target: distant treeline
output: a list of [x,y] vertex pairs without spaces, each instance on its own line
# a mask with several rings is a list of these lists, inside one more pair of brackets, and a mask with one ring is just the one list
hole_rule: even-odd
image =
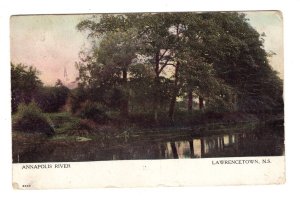
[[61,81],[58,79],[54,86],[43,86],[42,81],[38,77],[39,72],[35,68],[31,66],[29,67],[22,64],[16,64],[18,65],[11,64],[11,84],[12,98],[11,102],[12,106],[12,112],[15,113],[19,105],[19,104],[23,103],[27,104],[33,101],[41,108],[43,112],[58,112],[66,103],[69,93],[69,89],[63,85]]

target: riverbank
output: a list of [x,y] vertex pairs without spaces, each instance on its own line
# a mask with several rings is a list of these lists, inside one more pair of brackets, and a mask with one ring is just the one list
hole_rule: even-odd
[[[247,145],[252,148],[257,148],[261,145],[269,145],[263,152],[267,152],[268,147],[270,149],[276,148],[272,152],[277,152],[276,147],[280,145],[280,153],[282,148],[284,139],[283,134],[284,134],[283,125],[278,117],[268,118],[268,120],[257,120],[252,116],[245,116],[238,118],[238,120],[224,120],[209,122],[191,126],[184,126],[141,128],[136,125],[128,124],[125,126],[117,126],[111,123],[101,125],[92,123],[89,121],[80,122],[80,119],[63,113],[57,114],[57,113],[50,116],[54,124],[56,134],[50,137],[40,133],[31,133],[17,132],[13,130],[12,136],[13,146],[13,162],[40,162],[81,161],[96,160],[98,159],[109,160],[113,158],[105,158],[105,152],[111,156],[115,155],[115,151],[119,151],[132,148],[137,146],[139,154],[143,158],[142,153],[148,148],[153,148],[152,144],[165,146],[171,142],[186,141],[193,141],[197,139],[204,141],[211,147],[220,143],[221,139],[226,138],[228,134],[237,135],[227,141],[235,142],[239,139],[250,136],[252,142]],[[230,154],[222,152],[216,154],[221,156],[236,155],[256,155],[254,150],[249,149],[243,153],[239,153],[231,149]],[[201,157],[216,155],[211,152]],[[102,157],[94,154],[100,150]],[[245,121],[246,117],[251,120]],[[236,114],[233,119],[237,119]],[[214,140],[217,138],[221,138],[220,140]],[[258,141],[264,141],[264,144]],[[93,159],[88,157],[92,155]],[[268,131],[271,127],[272,131]]]

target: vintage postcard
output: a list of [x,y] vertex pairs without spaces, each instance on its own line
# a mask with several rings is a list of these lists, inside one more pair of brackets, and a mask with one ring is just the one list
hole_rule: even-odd
[[283,94],[283,19],[280,11],[235,11],[231,12],[129,13],[54,15],[14,15],[10,19],[11,61],[11,88],[13,185],[14,189],[37,189],[60,188],[187,186],[210,185],[279,184],[285,183],[284,109]]

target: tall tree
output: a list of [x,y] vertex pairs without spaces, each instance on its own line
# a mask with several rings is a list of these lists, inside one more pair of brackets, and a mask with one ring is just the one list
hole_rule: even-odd
[[[244,14],[233,12],[226,13],[151,13],[115,15],[103,15],[98,18],[83,21],[76,26],[80,30],[88,30],[90,36],[102,39],[109,42],[111,37],[114,42],[104,43],[100,49],[95,48],[93,56],[86,58],[88,64],[80,67],[81,76],[83,80],[91,86],[97,82],[106,82],[105,86],[112,85],[120,85],[123,89],[133,84],[128,84],[128,63],[134,60],[137,65],[152,70],[151,76],[147,76],[148,89],[152,95],[153,113],[156,121],[161,97],[169,98],[169,105],[168,114],[171,121],[173,121],[177,98],[186,94],[189,98],[188,110],[192,110],[191,103],[194,95],[198,95],[200,108],[205,97],[211,106],[218,104],[227,111],[236,108],[242,111],[261,110],[270,110],[282,107],[282,82],[271,68],[268,62],[268,55],[263,48],[263,42],[260,34],[250,26]],[[169,89],[168,95],[161,95],[166,84]],[[139,75],[132,73],[132,81],[138,81]],[[134,46],[126,46],[127,41]],[[121,38],[125,35],[130,36],[126,38]],[[106,77],[104,80],[100,76]],[[169,72],[165,74],[168,68]],[[90,73],[81,73],[86,71]]]
[[108,93],[112,91],[118,91],[120,95],[118,103],[120,107],[120,111],[121,115],[126,117],[128,114],[128,100],[129,96],[128,91],[128,73],[129,67],[132,63],[134,58],[136,58],[136,52],[137,44],[134,38],[135,36],[133,32],[128,31],[126,32],[111,32],[102,37],[101,41],[95,44],[90,54],[84,56],[81,61],[78,65],[80,72],[80,80],[88,87],[94,88],[98,88],[103,91],[98,94],[100,96],[100,100],[108,104],[109,104],[105,98]]
[[206,33],[209,34],[204,37],[203,43],[204,43],[206,47],[203,55],[208,61],[212,63],[219,77],[225,81],[225,83],[233,87],[236,92],[237,99],[236,102],[238,110],[255,112],[259,111],[270,110],[280,107],[283,108],[282,93],[282,81],[268,63],[268,54],[264,49],[262,36],[255,29],[251,27],[246,18],[245,14],[233,13],[207,13],[203,14],[204,18],[209,21],[212,26],[212,31]]
[[161,84],[161,74],[171,60],[169,45],[168,41],[169,31],[169,27],[166,23],[169,21],[162,19],[168,19],[162,15],[155,15],[144,13],[146,14],[113,15],[105,15],[101,17],[99,21],[91,20],[87,20],[82,22],[78,24],[77,28],[80,30],[87,30],[90,32],[90,36],[102,36],[112,32],[116,33],[123,32],[127,32],[130,30],[135,30],[137,38],[142,45],[137,48],[138,51],[136,53],[143,56],[144,63],[152,64],[155,76],[154,81],[153,105],[154,117],[157,122],[157,117],[160,93],[159,89]]

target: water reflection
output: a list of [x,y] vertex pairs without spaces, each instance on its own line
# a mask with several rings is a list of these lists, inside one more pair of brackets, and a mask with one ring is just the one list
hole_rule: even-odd
[[221,135],[210,137],[204,137],[187,141],[182,141],[168,142],[166,146],[167,146],[166,150],[167,152],[165,154],[167,158],[198,158],[205,157],[208,155],[214,154],[218,154],[218,152],[223,152],[225,147],[226,150],[227,148],[234,149],[238,150],[238,138],[240,137],[244,137],[243,134],[234,134],[230,135],[228,134],[224,134],[226,135]]
[[105,143],[95,140],[66,145],[66,144],[51,144],[46,143],[35,147],[24,153],[18,153],[18,158],[14,158],[14,163],[18,159],[19,162],[56,162],[79,161],[123,160],[146,159],[173,159],[196,158],[223,157],[256,156],[263,156],[284,155],[284,139],[281,132],[277,133],[272,130],[264,129],[258,129],[251,132],[241,132],[213,134],[206,136],[181,137],[173,138],[160,138],[150,139],[143,138],[138,140],[118,141],[113,140]]

